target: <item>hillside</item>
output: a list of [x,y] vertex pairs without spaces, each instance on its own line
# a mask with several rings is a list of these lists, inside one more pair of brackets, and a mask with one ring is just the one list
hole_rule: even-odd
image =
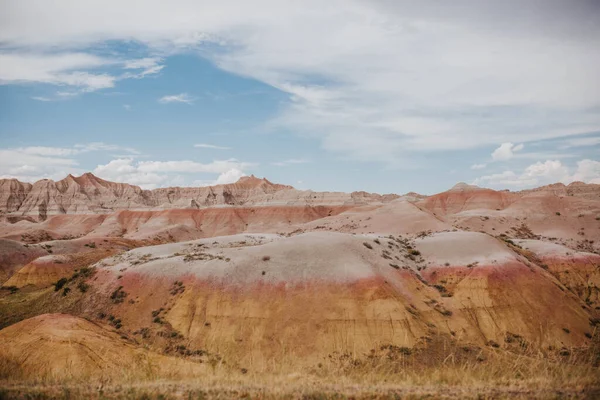
[[513,381],[516,367],[529,388],[535,382],[579,393],[594,387],[600,376],[600,190],[598,185],[555,185],[519,192],[498,191],[462,184],[430,197],[411,193],[406,196],[302,191],[249,176],[233,184],[202,188],[175,188],[144,191],[132,185],[111,183],[87,174],[56,182],[42,181],[29,186],[12,180],[2,184],[6,212],[0,224],[0,378],[23,383],[40,376],[52,383],[82,380],[122,382],[121,370],[132,369],[127,379],[140,382],[169,379],[247,387],[255,381],[297,374],[299,384],[341,376],[361,381],[362,388],[386,380],[395,385],[402,376],[428,383],[443,372],[466,385],[502,385]]
[[59,181],[44,179],[31,184],[12,179],[0,179],[0,213],[5,213],[15,221],[27,215],[43,222],[48,216],[64,214],[106,214],[122,210],[160,210],[174,208],[190,208],[195,209],[214,206],[271,205],[333,205],[378,203],[387,202],[399,196],[393,195],[384,196],[362,192],[347,193],[300,191],[286,185],[275,184],[265,179],[260,179],[253,176],[243,177],[234,183],[214,186],[198,187],[177,187],[143,190],[137,186],[124,183],[110,182],[97,177],[88,172],[78,177],[70,175]]

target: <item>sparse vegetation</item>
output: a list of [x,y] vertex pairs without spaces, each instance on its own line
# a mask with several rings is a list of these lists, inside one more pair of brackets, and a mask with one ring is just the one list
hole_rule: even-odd
[[64,285],[68,283],[68,279],[66,278],[60,278],[54,285],[55,289],[53,290],[58,291],[62,289]]
[[83,281],[78,283],[77,288],[81,291],[79,292],[83,293],[87,292],[90,286],[84,282]]
[[13,294],[19,291],[19,288],[15,286],[2,286],[1,289],[9,291],[10,294]]
[[112,292],[110,298],[112,302],[116,304],[121,303],[123,302],[127,295],[127,293],[126,292],[122,290],[124,286],[120,286]]
[[431,285],[441,293],[446,293],[447,291],[446,287],[442,285],[437,284]]
[[109,318],[109,323],[114,327],[119,330],[122,326],[122,322],[120,318],[117,318],[113,316],[110,316],[113,318]]
[[184,286],[182,281],[175,281],[172,286],[170,292],[171,295],[176,295],[184,292],[185,290],[185,286]]
[[[337,246],[344,238],[340,232],[330,244],[327,233],[318,233],[315,256],[332,255],[332,259],[317,263],[307,259],[310,269],[297,271],[303,260],[286,263],[287,243],[304,245],[295,255],[300,258],[314,242],[279,237],[247,235],[248,243],[238,241],[241,235],[205,245],[193,241],[126,252],[130,242],[138,246],[165,243],[165,237],[134,240],[133,229],[117,244],[100,240],[84,245],[97,251],[83,250],[82,263],[73,264],[81,254],[66,254],[64,242],[54,246],[59,256],[45,258],[66,263],[57,271],[72,265],[85,266],[48,287],[25,286],[20,290],[0,293],[0,328],[31,315],[63,313],[85,318],[116,341],[114,346],[102,345],[93,361],[101,365],[104,357],[126,348],[136,352],[135,362],[122,366],[117,362],[86,379],[61,374],[59,352],[49,347],[53,375],[45,376],[37,370],[30,382],[11,375],[9,365],[17,371],[28,363],[10,363],[0,358],[0,399],[6,386],[14,385],[22,391],[45,387],[67,393],[47,397],[150,398],[323,398],[421,398],[454,397],[474,398],[533,397],[572,398],[588,396],[587,390],[600,382],[598,299],[597,275],[600,262],[588,253],[586,268],[572,268],[581,245],[597,251],[599,245],[570,233],[584,229],[574,223],[568,226],[571,239],[557,238],[572,254],[562,265],[537,249],[555,246],[521,239],[537,239],[525,221],[537,232],[561,231],[535,219],[539,215],[512,206],[500,214],[489,210],[492,220],[469,209],[453,217],[451,209],[428,200],[399,205],[429,219],[435,209],[442,225],[418,223],[414,226],[446,226],[442,232],[383,236],[377,225],[386,226],[380,215],[369,227],[339,223],[348,216],[355,218],[354,211],[327,220],[326,225],[305,224],[306,230],[337,230],[348,233],[348,240],[332,251],[319,253],[325,245]],[[589,223],[596,209],[581,199],[587,218],[573,221],[586,225],[586,239],[597,239],[597,223]],[[485,226],[487,234],[450,233],[457,224],[470,225],[472,233]],[[26,252],[39,256],[53,250],[37,243]],[[188,239],[188,222],[168,240]],[[583,209],[549,201],[568,211],[569,219]],[[494,242],[490,234],[493,225],[503,232]],[[502,196],[511,201],[522,195],[510,193]],[[93,394],[76,392],[79,383]],[[590,327],[581,326],[581,318],[590,318]],[[287,241],[283,249],[273,250],[279,241]],[[194,217],[196,225],[210,221]],[[100,261],[92,258],[101,253],[107,257]],[[151,265],[132,266],[160,259]],[[87,265],[98,265],[98,274]],[[244,221],[234,223],[243,230]],[[281,282],[291,276],[294,282]],[[331,275],[328,264],[336,268]]]

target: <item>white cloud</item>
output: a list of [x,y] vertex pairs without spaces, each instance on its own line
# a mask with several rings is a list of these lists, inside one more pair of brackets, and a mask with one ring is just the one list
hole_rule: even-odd
[[192,183],[193,186],[199,186],[201,187],[218,185],[223,184],[228,184],[237,182],[241,177],[246,176],[246,174],[240,170],[234,168],[221,174],[214,180],[197,180]]
[[135,184],[145,189],[150,189],[177,184],[183,184],[184,178],[179,175],[173,175],[178,173],[188,174],[209,173],[218,175],[215,180],[195,180],[193,185],[204,186],[234,182],[246,174],[242,170],[254,164],[239,162],[235,160],[215,161],[206,164],[190,161],[144,161],[136,162],[131,158],[113,160],[106,164],[97,166],[93,173],[104,179]]
[[124,69],[146,69],[153,68],[163,60],[161,58],[149,57],[147,58],[137,59],[126,61],[124,65]]
[[140,154],[137,150],[120,146],[107,144],[99,142],[93,143],[81,144],[71,147],[60,147],[34,146],[4,149],[0,149],[0,178],[15,178],[25,182],[34,182],[41,179],[51,179],[55,180],[62,179],[69,174],[81,174],[87,172],[80,167],[80,163],[77,158],[89,152],[96,151],[107,151],[120,150],[132,154]]
[[486,168],[487,164],[483,163],[484,164],[475,164],[471,165],[470,169],[475,170],[483,169]]
[[309,163],[310,161],[306,159],[287,159],[287,160],[276,162],[271,163],[272,165],[277,166],[285,166],[298,164],[302,164]]
[[15,178],[27,182],[34,182],[41,179],[59,179],[63,178],[70,173],[77,173],[81,171],[76,160],[70,157],[71,154],[65,149],[46,147],[0,149],[0,179],[7,178]]
[[584,159],[577,163],[577,169],[574,174],[571,178],[572,181],[582,181],[587,183],[591,183],[600,184],[600,162],[588,159]]
[[[129,60],[124,62],[114,59],[105,58],[82,52],[65,52],[55,53],[33,52],[12,52],[4,53],[0,51],[0,84],[42,83],[70,87],[70,91],[57,91],[54,98],[35,96],[34,99],[42,101],[64,100],[86,92],[90,92],[114,87],[117,81],[122,79],[141,78],[158,72],[165,66],[157,64],[163,60],[156,58],[146,58],[134,60]],[[121,67],[128,70],[142,69],[142,71],[134,73],[126,73],[119,76],[104,72],[93,72],[101,67]]]
[[142,78],[146,76],[156,74],[160,72],[166,66],[159,64],[164,61],[162,58],[154,57],[148,57],[146,58],[130,60],[126,61],[124,65],[124,69],[135,70],[141,70],[143,71],[133,74],[125,74],[120,78]]
[[75,92],[57,91],[56,94],[57,97],[66,98],[75,97],[79,95],[79,93]]
[[242,162],[235,159],[217,160],[207,163],[186,160],[170,161],[134,161],[135,157],[140,155],[139,151],[135,149],[101,142],[93,142],[66,147],[33,146],[5,149],[0,149],[0,178],[16,178],[25,182],[34,182],[41,179],[50,179],[57,180],[62,179],[69,174],[79,175],[85,172],[80,163],[85,155],[91,152],[106,152],[121,151],[127,154],[111,160],[105,164],[98,165],[92,172],[102,178],[113,181],[130,183],[148,189],[173,185],[184,185],[193,179],[187,179],[199,175],[214,175],[215,179],[201,181],[204,185],[230,183],[236,181],[246,173],[243,171],[257,164],[246,162]]
[[168,95],[161,97],[158,101],[163,104],[174,103],[185,103],[190,105],[193,104],[194,99],[186,93],[180,93],[182,94],[174,95]]
[[215,149],[224,150],[228,150],[231,148],[229,147],[221,146],[209,144],[201,143],[197,144],[194,144],[194,147],[199,148]]
[[226,184],[233,183],[239,180],[241,177],[246,176],[246,174],[240,170],[235,168],[232,169],[221,174],[220,174],[215,182],[215,184]]
[[564,149],[576,147],[590,147],[600,145],[600,136],[590,136],[592,137],[587,137],[571,138],[564,140],[558,145],[559,148]]
[[141,153],[137,150],[133,148],[129,147],[125,147],[118,145],[108,144],[101,142],[90,142],[92,143],[81,144],[77,144],[73,147],[83,154],[83,152],[98,151],[123,151],[129,153],[133,155],[140,155]]
[[123,108],[127,111],[130,111],[132,107],[130,106],[132,105],[127,104],[123,104]]
[[491,154],[493,161],[499,161],[508,160],[513,158],[515,152],[522,150],[525,146],[522,144],[514,145],[513,143],[507,142],[502,144]]
[[[112,0],[77,2],[66,0],[35,2],[25,0],[6,3],[0,16],[0,42],[12,48],[37,49],[81,49],[107,41],[122,40],[139,42],[160,54],[195,49],[225,70],[264,82],[289,94],[291,100],[268,126],[317,137],[325,149],[359,160],[395,163],[423,150],[449,150],[480,147],[509,142],[528,142],[599,130],[600,81],[596,78],[600,55],[597,51],[600,26],[594,2],[552,2],[506,0],[501,2],[461,1],[459,5],[443,2],[333,0],[324,5],[315,0],[294,3],[271,0],[248,2],[224,0],[217,3],[148,0],[141,9],[137,3]],[[134,65],[150,68],[151,61],[141,61]]]
[[94,174],[104,179],[112,181],[121,182],[137,185],[144,189],[153,189],[167,182],[169,177],[165,174],[161,174],[150,172],[143,172],[138,170],[132,159],[117,159],[115,160],[111,160],[108,164],[102,165],[98,165],[93,171]]
[[576,170],[571,174],[569,168],[561,163],[559,160],[548,160],[544,162],[538,162],[525,168],[522,173],[518,174],[511,170],[503,171],[505,172],[480,177],[474,180],[473,184],[483,186],[487,185],[498,188],[509,187],[514,187],[518,188],[539,186],[559,182],[567,184],[574,181],[582,181],[586,183],[600,183],[600,162],[587,159],[578,162]]
[[53,97],[39,96],[35,96],[31,98],[34,100],[46,102],[61,101],[72,99],[80,95],[82,92],[59,91],[56,91]]
[[15,149],[15,151],[27,154],[45,156],[66,156],[75,154],[79,153],[79,150],[71,148],[58,148],[54,147],[34,146],[29,147],[19,148]]
[[187,160],[177,161],[140,161],[138,164],[138,170],[145,172],[172,172],[195,173],[223,173],[235,168],[242,170],[256,165],[252,163],[240,162],[234,159],[215,161],[205,164]]
[[72,166],[77,165],[76,161],[70,158],[60,157],[66,155],[59,152],[53,153],[50,151],[44,155],[44,151],[26,151],[29,149],[19,148],[16,149],[0,149],[0,169],[4,172],[4,168],[9,167],[16,167],[26,165],[43,167],[44,165],[53,166]]
[[114,86],[114,78],[104,74],[91,74],[76,70],[94,68],[110,64],[108,60],[93,55],[82,53],[44,54],[26,53],[0,53],[0,83],[25,83],[32,82],[76,86],[80,87],[86,90],[95,90]]

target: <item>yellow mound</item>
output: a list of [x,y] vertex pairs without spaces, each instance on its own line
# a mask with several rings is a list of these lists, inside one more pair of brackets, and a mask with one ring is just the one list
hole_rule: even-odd
[[0,331],[0,378],[85,379],[92,377],[99,379],[115,377],[136,379],[145,378],[150,379],[157,375],[169,376],[170,371],[175,371],[179,374],[201,372],[201,365],[161,355],[137,348],[117,334],[84,319],[65,314],[45,314],[16,323]]

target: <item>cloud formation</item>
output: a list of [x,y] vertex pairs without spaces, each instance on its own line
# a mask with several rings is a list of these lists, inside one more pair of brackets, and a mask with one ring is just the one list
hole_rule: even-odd
[[[0,84],[14,84],[41,83],[69,87],[69,91],[57,91],[54,97],[33,96],[34,100],[47,101],[66,100],[82,93],[95,91],[114,87],[119,80],[145,77],[160,72],[164,66],[159,64],[162,60],[158,58],[147,58],[122,61],[114,58],[101,57],[96,55],[83,52],[72,52],[68,51],[58,52],[7,51],[3,52],[0,47]],[[121,68],[128,71],[120,74],[98,71],[103,68]]]
[[487,164],[483,163],[481,164],[475,164],[471,165],[470,169],[475,170],[483,169],[486,168]]
[[474,180],[473,184],[483,186],[490,186],[494,188],[519,188],[539,186],[559,182],[566,184],[577,181],[600,184],[600,162],[587,159],[578,162],[575,170],[571,173],[569,168],[563,164],[558,160],[548,160],[544,162],[537,162],[526,167],[521,173],[517,173],[511,170],[507,170],[501,173],[494,174],[483,176]]
[[186,93],[179,93],[181,94],[173,95],[167,95],[160,98],[159,98],[158,102],[163,104],[174,103],[185,103],[190,105],[193,104],[194,99]]
[[301,158],[303,159],[289,159],[281,161],[276,162],[272,162],[271,165],[278,166],[280,167],[285,166],[301,164],[305,164],[310,162],[310,160]]
[[27,182],[34,182],[41,179],[51,179],[55,180],[64,178],[68,174],[79,174],[87,172],[81,168],[77,157],[89,152],[108,151],[121,151],[127,153],[131,156],[139,155],[139,151],[131,148],[99,142],[79,144],[72,147],[61,147],[33,146],[14,148],[0,149],[0,178],[15,178]]
[[157,187],[167,186],[175,183],[184,184],[186,175],[207,174],[219,174],[215,180],[195,180],[193,185],[205,186],[214,184],[233,183],[246,174],[242,171],[256,164],[241,162],[234,159],[215,161],[208,163],[202,163],[191,161],[136,161],[130,158],[112,160],[107,164],[99,165],[94,169],[93,173],[102,178],[109,180],[134,184],[146,189],[153,189]]
[[231,148],[229,147],[221,146],[209,144],[201,143],[197,143],[199,144],[194,144],[194,147],[197,148],[215,149],[222,150],[228,150]]
[[502,144],[496,149],[494,151],[491,155],[494,161],[504,161],[513,158],[515,152],[522,150],[525,146],[522,144],[514,145],[513,143],[507,142]]
[[[397,164],[417,152],[466,149],[516,141],[524,143],[600,130],[600,83],[597,77],[600,55],[596,50],[600,33],[600,14],[594,2],[572,2],[567,0],[486,2],[463,0],[446,4],[440,2],[333,0],[324,5],[314,0],[299,3],[264,0],[252,3],[226,0],[216,3],[150,0],[140,9],[136,3],[111,0],[80,2],[60,0],[51,3],[24,1],[6,3],[0,19],[0,42],[19,49],[83,48],[107,41],[134,40],[147,46],[150,54],[172,54],[178,51],[197,51],[224,70],[264,82],[290,95],[279,115],[268,123],[268,128],[316,137],[325,149],[353,159]],[[114,77],[86,72],[74,73],[59,69],[43,79],[91,89],[115,85]],[[158,69],[152,56],[125,64],[125,68]],[[28,73],[11,78],[15,80],[41,81],[37,74]],[[166,96],[163,101],[190,103],[184,96]]]

